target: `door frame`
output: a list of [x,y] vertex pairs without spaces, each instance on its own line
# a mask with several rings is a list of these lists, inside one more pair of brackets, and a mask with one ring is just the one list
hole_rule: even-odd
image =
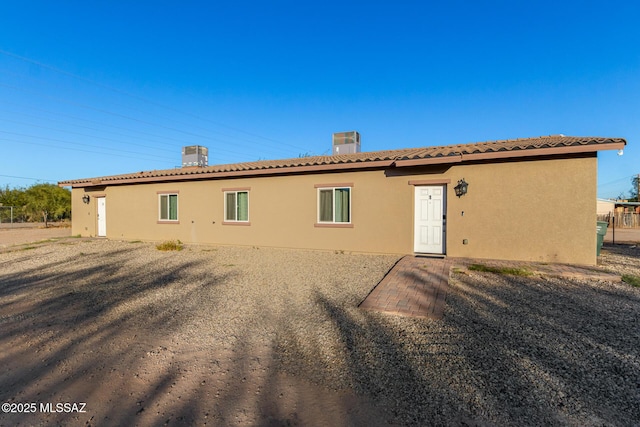
[[[106,210],[106,196],[95,196],[96,204],[96,237],[106,237],[107,233],[107,226],[106,217],[107,219]],[[104,208],[104,211],[101,216],[100,212],[101,208],[100,209],[101,202]],[[103,225],[103,233],[101,233],[101,221]]]
[[[446,243],[447,229],[447,191],[450,181],[449,180],[442,182],[434,182],[414,183],[413,203],[414,207],[413,224],[413,253],[439,255],[446,255],[446,251],[447,247]],[[437,187],[442,189],[442,203],[441,210],[442,214],[441,225],[442,232],[441,239],[441,248],[439,252],[430,252],[418,251],[417,243],[418,213],[418,198],[420,189],[426,187]]]

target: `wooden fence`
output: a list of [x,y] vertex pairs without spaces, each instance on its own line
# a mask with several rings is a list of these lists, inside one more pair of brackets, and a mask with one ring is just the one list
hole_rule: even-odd
[[616,212],[603,215],[598,215],[598,221],[605,221],[609,223],[609,227],[613,227],[613,221],[615,218],[615,228],[640,228],[640,213],[630,213]]

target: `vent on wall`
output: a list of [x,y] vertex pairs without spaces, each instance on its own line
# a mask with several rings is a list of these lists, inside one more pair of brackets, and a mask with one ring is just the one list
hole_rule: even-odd
[[333,155],[358,153],[361,151],[360,147],[360,134],[356,131],[351,131],[349,132],[341,132],[333,134]]
[[182,167],[203,167],[208,166],[208,149],[205,147],[197,145],[192,146],[186,146],[182,148]]

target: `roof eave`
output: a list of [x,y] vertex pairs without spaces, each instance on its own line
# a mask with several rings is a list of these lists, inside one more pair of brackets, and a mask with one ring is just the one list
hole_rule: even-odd
[[395,166],[400,167],[405,167],[427,165],[437,164],[441,164],[458,163],[463,161],[462,155],[452,155],[454,156],[435,157],[415,159],[399,160],[395,162]]
[[440,164],[451,164],[464,162],[513,158],[533,157],[588,153],[604,150],[621,150],[626,146],[626,141],[620,138],[603,143],[591,143],[540,148],[513,149],[498,151],[488,151],[469,154],[459,153],[436,157],[408,158],[389,158],[382,160],[365,160],[308,165],[288,166],[277,166],[249,169],[227,170],[208,172],[196,172],[189,170],[187,174],[180,170],[150,172],[141,176],[135,176],[129,175],[64,181],[57,183],[61,187],[83,188],[88,187],[158,182],[168,182],[260,176],[279,175],[352,170],[375,169],[393,167],[407,167]]
[[405,167],[426,165],[448,163],[455,163],[482,160],[488,160],[512,158],[527,157],[536,157],[552,155],[574,154],[595,152],[605,150],[609,150],[624,149],[626,142],[617,142],[615,143],[581,145],[558,147],[512,150],[490,152],[467,154],[462,154],[455,156],[449,156],[445,157],[402,160],[396,162],[396,167]]
[[95,179],[82,182],[67,181],[58,183],[59,186],[70,186],[73,188],[80,188],[96,186],[130,184],[157,182],[190,181],[194,180],[217,179],[242,176],[242,177],[292,174],[308,172],[324,172],[336,170],[343,170],[381,168],[393,166],[394,160],[384,160],[382,161],[372,161],[304,166],[286,167],[248,170],[228,171],[192,174],[181,174],[162,176],[150,176],[135,178],[109,179],[104,179],[99,182]]

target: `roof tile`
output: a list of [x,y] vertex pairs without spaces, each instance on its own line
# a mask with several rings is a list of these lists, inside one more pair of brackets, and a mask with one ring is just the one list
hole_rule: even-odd
[[142,179],[146,181],[164,177],[223,174],[233,172],[237,173],[257,171],[282,170],[293,168],[310,168],[336,165],[352,164],[365,167],[372,162],[389,161],[417,160],[442,159],[447,157],[456,158],[467,155],[476,155],[503,152],[513,152],[525,150],[532,150],[531,155],[536,156],[535,150],[569,147],[594,146],[592,150],[613,149],[608,145],[626,145],[626,141],[622,138],[584,137],[573,137],[561,135],[553,135],[540,137],[493,141],[465,144],[411,148],[329,156],[317,156],[289,159],[260,161],[218,165],[196,168],[181,168],[162,170],[145,171],[134,173],[93,178],[62,181],[58,185],[66,186],[70,185],[74,186],[93,185],[99,181],[104,185],[113,182],[124,183]]

